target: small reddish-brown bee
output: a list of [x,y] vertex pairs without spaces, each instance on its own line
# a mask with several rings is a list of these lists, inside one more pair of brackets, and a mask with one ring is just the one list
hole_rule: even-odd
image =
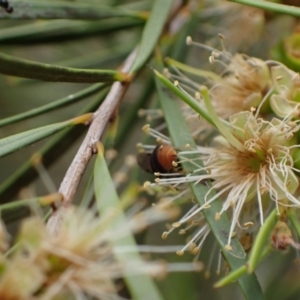
[[178,158],[176,150],[171,146],[166,144],[162,144],[155,147],[152,153],[143,152],[137,155],[137,161],[140,167],[144,170],[152,174],[157,172],[162,173],[171,173],[178,172],[181,166],[176,166],[176,162]]

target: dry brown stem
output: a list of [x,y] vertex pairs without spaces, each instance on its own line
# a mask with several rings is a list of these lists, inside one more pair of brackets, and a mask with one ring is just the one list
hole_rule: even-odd
[[[68,169],[66,174],[61,184],[58,192],[62,194],[64,199],[62,206],[52,214],[47,223],[48,229],[54,235],[58,230],[62,215],[64,210],[71,204],[80,181],[93,154],[94,146],[95,142],[99,141],[109,120],[117,108],[125,93],[128,87],[129,83],[125,83],[115,82],[104,101],[94,114],[93,120],[90,126],[86,136],[72,162]],[[136,49],[128,56],[120,70],[121,72],[128,73],[136,56]]]

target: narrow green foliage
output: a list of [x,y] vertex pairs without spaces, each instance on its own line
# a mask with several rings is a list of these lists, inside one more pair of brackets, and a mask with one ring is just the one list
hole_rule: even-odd
[[36,22],[31,24],[27,24],[6,28],[0,30],[0,42],[16,41],[19,42],[28,43],[28,41],[47,41],[47,42],[53,38],[55,39],[59,38],[84,37],[88,35],[104,33],[108,31],[112,31],[120,29],[124,29],[138,26],[144,23],[144,21],[139,19],[129,19],[111,19],[96,21],[68,20],[59,20]]
[[241,277],[243,275],[247,273],[247,269],[246,265],[242,265],[242,266],[238,268],[231,272],[220,280],[213,286],[216,288],[220,288],[226,285],[235,281]]
[[215,73],[210,71],[207,71],[192,67],[188,65],[182,63],[173,59],[168,57],[164,59],[164,62],[169,65],[178,68],[178,69],[191,74],[198,75],[196,76],[207,78],[216,81],[222,81],[222,77]]
[[58,201],[62,201],[62,195],[58,193],[54,193],[49,195],[27,199],[18,200],[3,204],[0,205],[0,212],[4,210],[10,210],[19,208],[21,206],[28,206],[33,203],[37,203],[41,205],[48,205],[52,203],[54,203]]
[[174,84],[168,79],[159,72],[157,70],[153,70],[158,79],[171,91],[176,95],[179,97],[187,104],[208,122],[212,125],[214,126],[214,123],[211,118],[209,114],[206,110],[205,108],[201,107],[199,103],[193,98],[183,90]]
[[89,96],[99,91],[107,86],[106,84],[96,84],[92,86],[82,90],[78,92],[50,103],[37,108],[32,109],[28,111],[18,114],[12,116],[7,118],[3,119],[0,120],[0,127],[2,127],[22,120],[45,113],[76,102]]
[[[118,226],[119,223],[126,224],[126,219],[124,214],[121,210],[120,202],[113,183],[103,155],[104,148],[99,143],[97,146],[98,153],[94,168],[94,183],[96,199],[96,204],[101,215],[113,211],[117,213],[116,219],[113,226]],[[128,276],[124,278],[130,290],[133,299],[154,300],[158,300],[162,298],[157,288],[151,278],[145,275],[142,274],[134,276]],[[123,237],[115,241],[115,247],[119,247],[126,246],[131,248],[132,252],[119,252],[116,254],[121,261],[129,261],[131,260],[136,261],[141,259],[137,249],[135,241],[129,229],[123,225],[122,231],[124,237]]]
[[70,3],[61,1],[37,1],[27,0],[25,9],[24,7],[24,3],[20,2],[12,2],[14,9],[14,14],[1,14],[0,19],[6,18],[11,19],[76,19],[97,20],[105,18],[120,17],[133,17],[138,18],[140,17],[139,13],[126,10],[121,8],[108,6],[94,3],[84,3],[74,2]]
[[[46,168],[50,165],[72,146],[86,129],[86,128],[82,126],[78,127],[70,127],[57,134],[44,145],[38,152],[43,158],[43,164]],[[30,183],[37,177],[37,173],[34,169],[30,160],[23,164],[9,177],[0,185],[0,193],[2,201],[0,199],[0,204],[15,196],[19,188],[24,186]],[[100,94],[93,99],[85,106],[83,110],[79,112],[79,115],[87,113],[96,109],[104,99],[104,98],[108,90],[102,90]],[[62,148],[65,151],[61,151]]]
[[300,221],[298,216],[295,210],[291,208],[291,209],[288,210],[288,217],[296,231],[299,237],[300,235]]
[[278,219],[276,208],[268,217],[260,228],[260,229],[255,239],[255,241],[250,254],[249,260],[247,264],[248,273],[253,273],[256,268],[261,260],[264,247],[269,244],[270,235]]
[[73,67],[78,68],[90,68],[95,69],[102,66],[107,64],[119,62],[121,63],[134,47],[137,40],[134,39],[130,40],[129,39],[127,44],[121,47],[117,44],[112,47],[106,48],[100,51],[96,51],[91,53],[87,53],[83,55],[70,58],[66,60],[60,61],[57,64],[61,66]]
[[278,3],[271,2],[262,0],[229,0],[229,1],[242,4],[251,6],[271,11],[276,12],[283,14],[288,14],[296,17],[300,17],[300,8],[298,7],[285,5]]
[[165,0],[163,1],[159,0],[155,0],[152,8],[150,16],[145,26],[140,44],[138,49],[138,53],[135,61],[131,69],[131,73],[134,73],[142,67],[145,63],[153,51],[157,43],[165,25],[168,16],[174,0]]
[[126,78],[126,74],[121,73],[117,71],[111,70],[103,70],[83,69],[71,68],[56,66],[48,64],[40,63],[23,59],[17,58],[1,53],[0,54],[0,73],[11,76],[22,77],[46,81],[57,82],[91,83],[103,82],[124,81]]
[[70,126],[83,123],[89,122],[93,114],[87,114],[82,116],[81,116],[74,119],[45,126],[26,131],[18,134],[12,135],[6,138],[0,139],[0,157],[7,155],[22,148],[47,137]]
[[[234,270],[227,275],[225,276],[214,285],[215,288],[220,288],[233,282],[237,280],[242,276],[247,273],[247,265],[244,265]],[[268,246],[264,251],[262,255],[261,260],[266,257],[269,253],[270,252],[270,248]]]

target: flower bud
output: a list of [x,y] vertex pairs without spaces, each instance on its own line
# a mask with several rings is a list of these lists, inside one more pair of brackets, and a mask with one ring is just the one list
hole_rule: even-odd
[[281,250],[287,250],[291,243],[292,239],[292,235],[291,231],[287,225],[287,223],[279,220],[275,226],[272,233],[271,238],[272,244],[274,248]]

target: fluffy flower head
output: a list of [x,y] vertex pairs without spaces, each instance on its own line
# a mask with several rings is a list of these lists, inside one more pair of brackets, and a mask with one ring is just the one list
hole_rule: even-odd
[[232,56],[228,54],[226,55],[230,60],[230,61],[226,68],[222,79],[218,82],[214,83],[210,91],[213,104],[218,115],[224,118],[227,118],[231,115],[240,111],[248,110],[252,107],[256,107],[268,90],[270,82],[270,76],[268,67],[263,60],[253,57],[249,57],[243,54],[236,54]]
[[[212,186],[219,192],[214,196],[210,198],[210,192],[207,193],[206,200],[208,204],[221,195],[224,199],[222,210],[218,213],[221,214],[232,206],[232,221],[229,235],[228,244],[229,245],[235,226],[239,223],[238,219],[245,203],[255,198],[257,199],[260,215],[261,224],[263,221],[263,217],[265,206],[270,206],[269,199],[273,200],[279,210],[279,206],[298,206],[300,202],[294,195],[299,183],[294,171],[290,142],[295,132],[299,130],[299,126],[294,122],[285,120],[273,119],[269,122],[262,119],[258,118],[250,112],[241,112],[230,117],[230,130],[224,125],[223,136],[220,136],[215,139],[215,147],[211,148],[207,148],[199,147],[197,151],[201,154],[206,170],[208,174],[198,176],[198,181],[205,179],[209,179],[213,180]],[[219,215],[215,217],[218,219]]]

